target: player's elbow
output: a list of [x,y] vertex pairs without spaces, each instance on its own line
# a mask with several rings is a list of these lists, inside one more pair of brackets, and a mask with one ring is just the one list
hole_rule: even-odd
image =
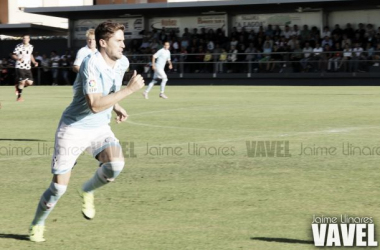
[[80,72],[79,71],[79,66],[75,65],[72,67],[72,70],[76,73]]
[[92,113],[94,114],[98,113],[102,111],[100,108],[93,104],[89,103],[88,102],[88,106]]

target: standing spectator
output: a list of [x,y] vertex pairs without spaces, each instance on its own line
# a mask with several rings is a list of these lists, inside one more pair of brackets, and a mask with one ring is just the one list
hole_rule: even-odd
[[276,67],[276,66],[280,66],[282,71],[282,67],[281,66],[283,62],[283,56],[282,52],[284,52],[285,51],[276,44],[273,47],[273,48],[269,65],[269,69],[272,73]]
[[52,72],[53,83],[52,84],[53,86],[57,86],[58,84],[59,70],[60,62],[60,58],[55,50],[54,49],[51,53],[51,59],[50,57],[51,62]]
[[[251,62],[256,61],[257,55],[254,53],[257,53],[256,47],[255,49],[253,42],[252,44],[251,42],[244,52],[246,53],[245,60],[248,64],[247,65],[248,67],[250,63],[251,65]],[[254,67],[254,68],[258,68],[256,67],[258,66]]]
[[51,63],[50,58],[48,58],[46,54],[43,54],[41,62],[42,72],[42,83],[51,83],[52,81],[51,70],[50,72]]
[[61,60],[62,74],[63,80],[65,81],[65,85],[72,85],[70,84],[69,75],[69,70],[71,67],[69,60],[66,55],[64,55]]
[[195,56],[195,60],[197,64],[195,65],[196,69],[195,68],[195,73],[198,73],[202,71],[202,66],[204,65],[202,65],[204,61],[205,54],[204,47],[202,46],[198,46],[198,51],[196,52],[197,54]]
[[9,73],[9,69],[8,60],[5,58],[4,57],[1,61],[0,68],[0,85],[9,85],[11,82],[12,81]]

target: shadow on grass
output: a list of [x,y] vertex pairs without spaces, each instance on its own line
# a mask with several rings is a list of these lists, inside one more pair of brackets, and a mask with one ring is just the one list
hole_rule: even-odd
[[27,235],[11,234],[6,234],[0,233],[0,239],[14,239],[18,240],[27,241],[29,240],[29,236]]
[[26,141],[24,142],[29,141],[33,141],[46,142],[46,140],[32,139],[16,139],[4,138],[0,138],[0,141]]
[[297,244],[314,244],[314,242],[313,241],[303,240],[294,239],[284,238],[279,238],[261,237],[252,237],[249,239],[254,240],[270,242],[284,243]]

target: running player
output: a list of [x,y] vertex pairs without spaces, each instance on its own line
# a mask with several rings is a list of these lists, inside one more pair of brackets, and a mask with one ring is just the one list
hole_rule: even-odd
[[77,53],[76,58],[73,64],[73,71],[77,73],[79,72],[80,66],[82,62],[85,57],[92,53],[94,53],[97,51],[96,47],[95,34],[95,30],[93,29],[89,29],[86,33],[86,39],[87,45],[81,48]]
[[[155,72],[152,80],[147,88],[143,93],[144,98],[148,100],[148,94],[149,92],[157,81],[158,79],[162,79],[161,83],[161,87],[159,97],[165,99],[169,98],[164,94],[166,84],[168,80],[167,76],[164,70],[167,62],[169,63],[169,69],[172,69],[171,56],[169,49],[170,48],[170,44],[169,42],[165,42],[163,48],[159,50],[153,55],[152,60],[152,67]],[[157,63],[156,61],[157,58]]]
[[17,101],[22,102],[23,98],[21,97],[23,89],[33,84],[33,76],[31,70],[31,61],[36,68],[38,66],[38,62],[36,62],[32,54],[33,50],[33,45],[30,44],[30,35],[23,35],[23,42],[17,45],[14,50],[12,56],[15,61],[16,59],[16,77],[18,82],[15,86],[16,89]]
[[63,113],[56,134],[55,148],[51,166],[53,175],[52,182],[40,199],[35,216],[31,224],[29,237],[31,241],[38,242],[44,241],[44,224],[46,219],[55,206],[59,199],[67,189],[72,169],[79,155],[85,150],[91,153],[99,162],[99,167],[96,171],[94,176],[85,183],[80,191],[83,199],[82,214],[87,219],[93,219],[95,215],[94,196],[94,190],[112,182],[120,173],[124,166],[124,159],[120,145],[109,125],[112,111],[116,113],[118,123],[125,121],[128,116],[126,112],[118,103],[125,98],[143,87],[145,82],[142,77],[135,72],[126,87],[121,89],[123,76],[129,66],[129,60],[123,55],[124,43],[124,25],[108,21],[99,24],[95,31],[96,43],[99,51],[86,57],[80,67],[79,75],[74,84],[74,94],[73,101]]

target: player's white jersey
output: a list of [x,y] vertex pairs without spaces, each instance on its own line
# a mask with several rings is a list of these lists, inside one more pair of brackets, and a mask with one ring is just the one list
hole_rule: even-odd
[[171,55],[170,51],[163,48],[159,50],[152,56],[157,59],[156,63],[156,67],[159,69],[164,69],[166,64],[168,60],[171,60]]
[[94,53],[98,51],[97,50],[94,52],[86,45],[86,46],[81,48],[77,53],[76,58],[73,64],[75,66],[80,66],[85,57],[86,57],[90,54]]
[[124,56],[118,60],[113,68],[108,66],[100,53],[97,52],[89,55],[84,59],[73,87],[74,89],[74,96],[72,102],[62,115],[61,122],[71,126],[84,129],[89,128],[97,128],[107,124],[110,122],[113,106],[107,109],[98,113],[92,113],[86,101],[85,95],[99,93],[105,96],[120,90],[124,75],[129,66],[129,60]]
[[31,57],[33,50],[34,46],[30,44],[27,46],[25,46],[22,42],[15,47],[13,54],[17,55],[17,56],[23,60],[19,61],[21,60],[16,61],[16,68],[21,69],[31,69]]

